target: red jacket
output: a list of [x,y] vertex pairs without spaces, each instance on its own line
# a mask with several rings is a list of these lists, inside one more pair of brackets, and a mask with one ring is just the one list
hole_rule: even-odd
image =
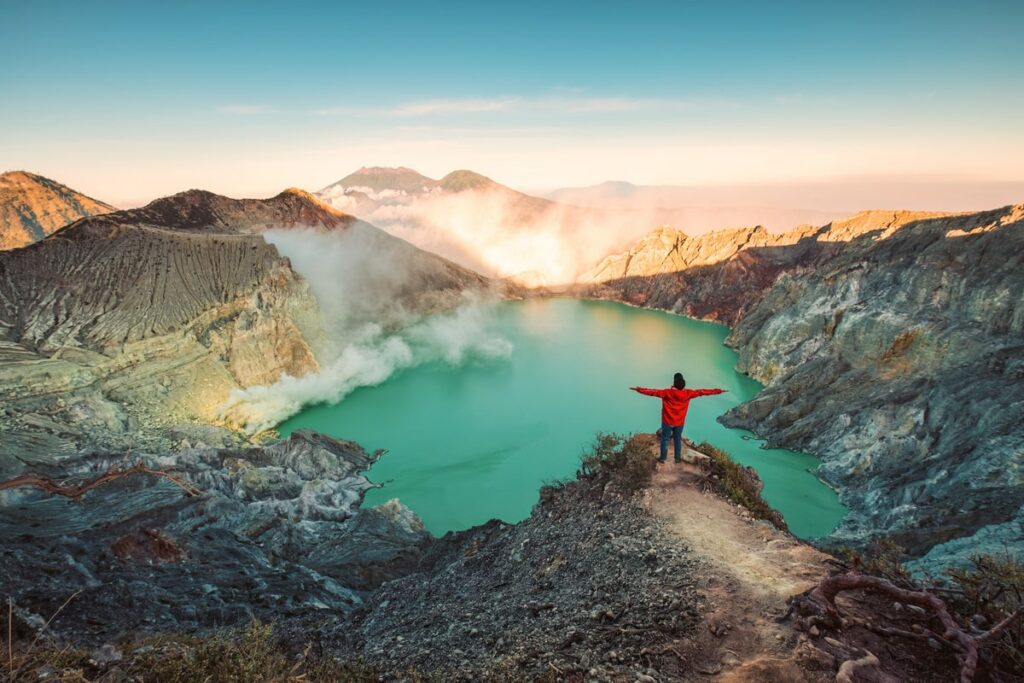
[[635,387],[634,390],[645,395],[661,398],[663,402],[662,413],[662,423],[671,426],[684,426],[690,400],[697,397],[724,393],[723,389],[678,389],[674,388],[662,389],[654,389],[639,387]]

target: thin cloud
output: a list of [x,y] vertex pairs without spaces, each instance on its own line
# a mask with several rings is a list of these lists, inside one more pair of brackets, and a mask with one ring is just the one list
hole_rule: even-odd
[[602,98],[562,97],[527,98],[523,97],[505,97],[492,99],[452,99],[405,103],[384,113],[396,116],[410,117],[452,114],[480,114],[516,111],[549,111],[580,114],[654,110],[674,110],[691,107],[690,101],[671,99],[613,97]]
[[417,116],[447,114],[469,114],[505,111],[513,107],[521,101],[520,98],[511,98],[483,99],[476,98],[437,100],[407,103],[392,109],[389,113],[395,116]]
[[218,107],[219,112],[224,114],[241,115],[252,115],[272,112],[274,109],[270,105],[260,104],[231,104]]
[[594,113],[654,110],[666,111],[682,109],[691,107],[692,103],[687,100],[639,98],[616,98],[557,99],[544,103],[548,108],[576,113]]
[[560,95],[552,97],[535,97],[509,96],[490,98],[460,98],[413,101],[387,107],[365,107],[343,106],[314,109],[310,113],[317,116],[379,116],[409,119],[420,119],[457,115],[485,115],[503,113],[526,113],[537,112],[569,114],[594,114],[624,112],[659,111],[676,111],[694,106],[693,101],[678,99],[613,97],[581,97]]

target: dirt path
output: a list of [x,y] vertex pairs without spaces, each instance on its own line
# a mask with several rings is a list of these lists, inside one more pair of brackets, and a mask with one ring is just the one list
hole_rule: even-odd
[[785,610],[787,598],[808,588],[826,574],[825,555],[764,523],[751,520],[745,512],[716,496],[702,493],[698,468],[686,463],[678,465],[670,463],[658,465],[649,500],[652,510],[665,520],[672,531],[710,565],[703,590],[707,598],[707,627],[694,640],[679,644],[679,650],[697,664],[697,680],[770,683],[776,681],[790,683],[830,680],[807,672],[796,664],[794,650],[798,643],[797,634],[786,624],[778,624],[775,618]]

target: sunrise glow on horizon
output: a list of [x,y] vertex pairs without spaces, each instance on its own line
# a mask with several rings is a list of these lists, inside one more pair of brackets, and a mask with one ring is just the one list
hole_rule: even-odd
[[[716,4],[649,3],[519,4],[507,7],[476,3],[357,5],[329,3],[302,12],[264,4],[183,2],[160,7],[124,2],[85,3],[53,2],[11,4],[0,27],[5,102],[0,111],[0,171],[21,168],[41,173],[124,207],[195,186],[234,196],[266,196],[292,185],[315,191],[363,165],[408,166],[435,178],[457,168],[471,168],[519,189],[533,191],[619,180],[652,185],[733,186],[833,183],[960,183],[965,209],[991,201],[993,184],[1024,183],[1024,87],[1024,43],[1018,39],[1024,5],[1012,2],[871,2],[837,6],[809,2]],[[837,196],[830,208],[858,208],[868,195]]]

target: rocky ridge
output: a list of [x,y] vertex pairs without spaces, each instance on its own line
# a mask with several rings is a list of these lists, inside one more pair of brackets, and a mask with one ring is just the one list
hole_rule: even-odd
[[[881,535],[893,536],[923,562],[918,567],[937,567],[962,557],[967,546],[980,553],[1024,540],[1021,518],[1024,481],[1017,473],[1024,453],[1024,404],[1015,399],[1024,380],[1024,268],[1024,205],[971,214],[930,214],[871,211],[818,228],[807,227],[778,236],[756,227],[693,237],[671,230],[657,230],[625,254],[607,258],[588,274],[576,292],[583,296],[606,297],[733,325],[728,342],[740,353],[738,368],[768,385],[758,397],[725,415],[723,421],[766,437],[769,443],[814,453],[822,458],[821,476],[837,488],[850,513],[830,541],[860,546]],[[977,534],[976,543],[955,541]]]
[[148,443],[166,428],[182,422],[212,423],[232,389],[272,383],[283,374],[299,376],[318,369],[317,351],[325,336],[320,310],[306,282],[261,234],[269,228],[344,231],[366,242],[384,258],[394,253],[415,270],[398,293],[410,310],[433,310],[458,303],[464,290],[489,286],[485,279],[390,236],[299,191],[290,190],[268,200],[235,200],[195,190],[159,200],[139,209],[80,220],[39,243],[0,255],[0,425],[0,469],[17,469],[37,458],[47,459],[85,445],[119,448]]
[[39,241],[68,224],[78,219],[117,211],[115,207],[93,199],[45,177],[22,171],[12,171],[0,174],[0,250],[14,249]]

